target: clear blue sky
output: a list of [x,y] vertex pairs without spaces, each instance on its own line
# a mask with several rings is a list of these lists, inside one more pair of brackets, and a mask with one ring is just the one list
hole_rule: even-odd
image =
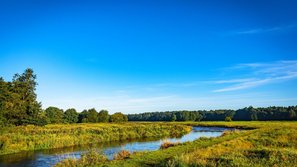
[[226,108],[235,109],[247,106],[297,105],[297,2],[293,0],[205,0],[155,1],[151,0],[145,1],[103,1],[75,0],[71,1],[55,0],[29,0],[23,1],[7,0],[0,0],[0,76],[10,81],[14,73],[22,73],[26,67],[32,68],[37,75],[39,84],[37,88],[38,100],[42,102],[44,108],[51,106],[55,106],[65,109],[73,107],[80,111],[86,108],[106,109],[112,112],[135,113],[149,111],[211,109]]

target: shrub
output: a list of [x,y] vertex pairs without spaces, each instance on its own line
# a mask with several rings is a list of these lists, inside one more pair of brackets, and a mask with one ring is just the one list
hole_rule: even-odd
[[175,146],[181,144],[179,142],[175,142],[165,141],[161,144],[160,149],[167,149],[167,148]]
[[129,158],[131,154],[129,151],[125,150],[121,150],[121,151],[115,154],[114,155],[114,159],[117,160],[121,160]]
[[95,164],[100,164],[100,163],[108,161],[107,157],[98,151],[94,150],[92,150],[82,155],[81,159],[79,159],[79,164],[83,164],[88,166],[97,165]]
[[226,117],[225,120],[227,122],[231,122],[232,120],[232,118],[230,117]]

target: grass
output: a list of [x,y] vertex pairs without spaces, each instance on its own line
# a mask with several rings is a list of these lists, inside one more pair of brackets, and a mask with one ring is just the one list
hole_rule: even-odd
[[[148,152],[140,152],[132,154],[127,158],[123,160],[115,160],[97,163],[93,166],[121,166],[125,167],[150,166],[178,167],[217,166],[239,166],[248,167],[253,166],[257,167],[268,166],[289,166],[287,167],[297,166],[297,122],[182,122],[170,123],[176,125],[214,126],[243,128],[248,130],[229,132],[225,132],[221,137],[213,138],[201,138],[192,142],[188,142],[164,149]],[[80,166],[80,164],[75,164],[72,166]]]
[[0,129],[0,155],[20,152],[22,151],[37,150],[57,148],[61,148],[70,146],[81,145],[104,142],[146,138],[153,137],[162,137],[179,136],[189,132],[192,128],[189,126],[164,123],[101,123],[93,124],[89,123],[89,124],[47,125],[45,127],[33,126],[34,125],[25,126],[9,127]]

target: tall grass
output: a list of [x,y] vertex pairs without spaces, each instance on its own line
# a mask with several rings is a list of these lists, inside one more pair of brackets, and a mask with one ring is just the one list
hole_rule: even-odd
[[104,166],[124,166],[128,167],[147,166],[174,167],[192,167],[203,166],[216,167],[235,166],[252,167],[272,166],[276,167],[280,166],[293,167],[297,166],[297,122],[202,122],[198,123],[192,122],[187,122],[185,123],[171,123],[174,124],[184,124],[189,125],[212,126],[239,127],[253,130],[234,131],[232,132],[225,132],[222,136],[215,138],[201,138],[192,142],[183,143],[169,148],[150,152],[137,153],[132,155],[127,159],[119,161],[111,161],[104,163]]
[[0,155],[25,151],[67,147],[68,146],[82,145],[102,142],[126,140],[153,137],[160,137],[180,135],[187,133],[191,130],[191,127],[182,125],[178,125],[163,123],[101,123],[96,124],[80,124],[58,125],[46,125],[45,127],[33,126],[33,125],[2,128],[0,131]]

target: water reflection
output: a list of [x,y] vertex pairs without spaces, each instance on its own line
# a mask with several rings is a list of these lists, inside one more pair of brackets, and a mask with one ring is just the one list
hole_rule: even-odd
[[[104,154],[107,155],[109,159],[112,159],[113,155],[123,149],[128,150],[131,152],[140,151],[150,151],[159,149],[161,144],[164,139],[147,138],[145,139],[140,139],[127,141],[123,141],[109,142],[87,145],[62,148],[38,151],[32,151],[6,155],[0,156],[0,166],[7,167],[12,167],[16,166],[25,167],[49,167],[66,158],[80,158],[81,154],[84,153],[92,148],[96,148],[103,151]],[[193,130],[189,133],[185,135],[178,138],[168,138],[165,139],[174,142],[181,142],[181,143],[194,140],[201,137],[217,137],[221,135],[223,131],[228,130],[234,130],[230,128],[212,127],[193,127]]]

